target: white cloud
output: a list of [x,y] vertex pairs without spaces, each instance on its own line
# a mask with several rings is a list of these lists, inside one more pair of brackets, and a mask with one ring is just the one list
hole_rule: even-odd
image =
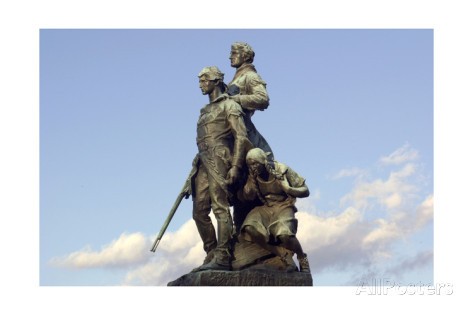
[[433,217],[433,210],[434,200],[433,195],[429,195],[423,202],[417,210],[416,212],[415,223],[414,228],[417,229],[423,226],[429,222],[432,221]]
[[374,243],[379,243],[389,241],[393,239],[399,238],[402,234],[401,230],[399,228],[398,224],[394,221],[388,221],[384,219],[380,219],[376,220],[378,227],[374,229],[365,236],[362,241],[363,246],[368,246]]
[[407,271],[415,270],[423,267],[426,265],[433,265],[433,251],[422,251],[417,253],[414,257],[409,257],[400,261],[399,263],[387,269],[386,273],[400,276]]
[[402,198],[400,194],[396,192],[394,193],[393,193],[384,199],[384,204],[389,208],[395,208],[399,206],[402,202]]
[[132,270],[128,271],[122,284],[125,285],[144,285],[165,286],[170,282],[189,272],[194,268],[202,264],[205,255],[202,247],[202,243],[199,242],[187,250],[183,253],[176,253],[158,254],[146,263]]
[[[332,216],[319,216],[313,212],[314,206],[309,204],[298,204],[299,211],[297,217],[300,223],[297,236],[305,252],[309,255],[313,271],[317,273],[322,272],[326,268],[342,268],[347,265],[354,264],[364,264],[378,257],[381,252],[372,250],[396,240],[393,238],[379,237],[372,240],[371,247],[366,247],[363,242],[364,238],[377,228],[370,222],[365,222],[362,213],[352,207],[345,209],[342,213]],[[171,251],[169,247],[163,247],[155,257],[142,265],[128,272],[124,280],[123,285],[164,285],[188,272],[193,268],[201,264],[204,257],[201,240],[197,240],[192,244],[186,241],[189,246],[175,246]],[[168,237],[178,244],[183,242],[182,238],[190,238],[184,232],[189,225],[194,226],[194,221],[188,220],[179,231]],[[309,212],[305,211],[307,205]],[[188,231],[192,233],[198,233],[195,231]]]
[[178,252],[185,251],[200,241],[200,237],[197,231],[195,224],[193,220],[188,220],[175,232],[166,232],[161,240],[158,249],[162,251],[173,253]]
[[152,261],[145,264],[139,267],[134,270],[127,273],[123,282],[122,285],[167,285],[159,281],[161,279],[167,274],[168,274],[173,265],[172,262],[164,259],[157,261]]
[[[299,222],[299,230],[297,235],[304,250],[308,253],[312,270],[316,273],[323,273],[325,269],[332,270],[351,268],[357,273],[356,269],[371,270],[371,274],[378,273],[378,277],[382,277],[383,273],[387,271],[381,267],[396,261],[398,253],[393,250],[393,245],[400,241],[402,245],[414,234],[427,226],[432,221],[433,207],[433,196],[429,196],[418,205],[412,198],[408,198],[404,204],[395,208],[393,212],[389,211],[376,212],[376,216],[367,215],[353,207],[349,207],[340,214],[328,217],[320,217],[313,213],[305,212],[303,208],[299,207],[300,211],[297,215]],[[384,206],[381,198],[375,198],[379,207]]]
[[[93,251],[88,247],[82,250],[74,252],[64,257],[52,258],[51,264],[58,267],[77,268],[119,268],[132,269],[127,273],[123,282],[124,285],[164,285],[201,264],[204,258],[203,246],[193,220],[187,220],[177,231],[165,233],[156,252],[151,254],[150,250],[154,236],[146,237],[142,233],[124,234],[98,251]],[[216,220],[211,216],[213,221]]]
[[383,252],[388,245],[396,240],[405,239],[410,235],[421,229],[429,223],[433,217],[433,196],[430,195],[418,206],[413,211],[409,209],[405,210],[398,209],[398,211],[391,215],[386,219],[379,219],[375,221],[377,227],[372,230],[363,238],[363,246],[366,248],[378,248],[379,253]]
[[416,170],[415,165],[409,163],[400,170],[391,172],[387,180],[379,179],[368,181],[359,180],[352,191],[344,196],[341,200],[342,205],[350,204],[357,209],[367,209],[378,203],[385,205],[391,208],[400,205],[403,198],[403,196],[409,196],[417,191],[417,187],[409,182],[408,178],[414,174]]
[[64,257],[54,258],[51,261],[52,264],[58,266],[74,268],[86,268],[109,267],[122,267],[136,265],[142,263],[147,260],[146,250],[149,251],[150,243],[149,239],[145,237],[142,233],[137,233],[129,234],[123,233],[118,239],[114,240],[109,244],[105,246],[99,251],[93,251],[88,247],[80,251],[74,252]]
[[385,165],[398,165],[409,161],[413,161],[417,159],[418,159],[419,155],[417,151],[413,149],[407,144],[396,150],[388,156],[384,156],[380,158],[380,162]]
[[[296,215],[299,221],[298,238],[311,263],[311,269],[315,274],[322,273],[326,270],[352,270],[354,279],[368,274],[361,275],[356,270],[363,270],[372,275],[389,271],[395,261],[399,261],[399,266],[421,266],[415,262],[420,260],[424,266],[431,256],[424,254],[403,264],[399,255],[393,249],[393,244],[403,244],[414,234],[428,225],[433,219],[433,195],[423,196],[414,181],[419,171],[415,164],[409,162],[401,166],[392,162],[391,166],[399,169],[391,169],[387,175],[369,180],[365,177],[365,172],[360,171],[352,190],[341,198],[342,211],[331,215],[317,208],[320,197],[319,193],[314,196],[298,200],[297,205],[299,210]],[[110,267],[128,267],[122,285],[165,285],[169,282],[176,279],[202,263],[205,255],[202,244],[193,220],[188,220],[176,231],[165,234],[155,255],[149,252],[153,237],[146,237],[140,233],[124,234],[96,253],[88,248],[54,260],[55,265],[79,268]],[[403,147],[395,152],[410,151]],[[402,273],[402,268],[398,268],[396,273]],[[401,155],[392,153],[392,157]],[[216,220],[212,217],[214,225]]]
[[298,230],[297,237],[304,246],[304,251],[313,251],[323,247],[333,244],[342,237],[346,235],[350,227],[357,223],[361,219],[361,215],[355,208],[348,208],[339,215],[331,217],[321,217],[314,214],[311,214],[302,210],[298,212],[296,216],[300,223]]
[[[358,170],[352,174],[357,173],[352,190],[341,198],[340,206],[345,209],[339,214],[328,217],[321,217],[316,215],[324,211],[314,211],[315,207],[307,204],[298,207],[301,211],[298,215],[300,220],[298,236],[304,249],[308,251],[313,270],[317,273],[329,270],[350,268],[355,271],[357,265],[362,269],[381,274],[386,271],[379,266],[386,266],[394,260],[399,259],[399,253],[394,250],[393,244],[404,244],[414,234],[425,227],[432,221],[433,213],[433,195],[422,196],[421,188],[418,184],[422,177],[419,167],[411,161],[417,158],[416,151],[404,146],[383,161],[388,162],[381,171],[389,171],[388,176],[368,179],[369,170]],[[345,169],[338,175],[349,174]],[[307,209],[307,213],[302,212]]]
[[[182,275],[189,272],[194,268],[202,264],[205,254],[202,242],[199,236],[193,220],[191,219],[184,223],[178,231],[165,234],[155,254],[145,263],[126,274],[123,285],[153,285],[166,286],[168,282],[176,279]],[[215,224],[213,216],[212,217],[213,223]]]
[[[344,268],[350,265],[365,265],[376,266],[376,262],[390,257],[390,252],[385,250],[390,244],[411,234],[424,227],[431,218],[433,203],[433,197],[429,196],[413,213],[386,219],[366,220],[361,212],[351,206],[341,213],[333,216],[320,216],[311,211],[314,207],[309,204],[303,205],[298,205],[299,211],[297,215],[299,222],[298,238],[309,258],[313,272],[320,273],[327,268],[331,269]],[[157,285],[164,286],[201,264],[205,256],[193,220],[189,220],[176,232],[166,234],[155,254],[149,254],[151,239],[147,239],[139,233],[128,235],[123,235],[99,252],[92,252],[88,250],[71,254],[58,265],[72,267],[82,268],[128,266],[135,266],[126,272],[122,285]],[[118,250],[118,244],[128,243],[122,241],[133,235],[140,235],[143,245],[140,252],[129,252],[127,256],[141,257],[132,262],[128,259],[123,259],[123,252]],[[122,250],[126,251],[130,247],[122,246]],[[88,263],[83,262],[93,257]],[[305,211],[307,205],[309,212]],[[98,263],[100,256],[102,262]]]
[[334,180],[343,178],[348,177],[353,177],[365,174],[366,171],[362,169],[358,168],[354,167],[356,168],[344,169],[340,170],[337,174],[332,177]]

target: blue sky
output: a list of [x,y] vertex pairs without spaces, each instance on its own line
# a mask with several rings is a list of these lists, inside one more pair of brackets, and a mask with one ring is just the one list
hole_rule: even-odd
[[[204,66],[217,65],[225,74],[225,81],[230,81],[234,73],[228,59],[231,42],[247,41],[256,51],[255,66],[266,82],[271,101],[267,111],[256,113],[253,120],[272,147],[277,159],[290,165],[307,179],[312,195],[300,203],[300,239],[309,255],[316,285],[354,285],[365,279],[390,277],[401,283],[433,283],[433,35],[432,29],[329,30],[300,29],[246,30],[189,29],[175,30],[76,30],[42,29],[40,37],[40,285],[164,285],[201,262],[203,254],[191,216],[191,201],[184,201],[170,225],[167,237],[174,235],[172,242],[163,240],[156,254],[149,253],[149,243],[159,230],[188,172],[195,153],[195,126],[199,111],[207,101],[198,88],[197,74]],[[395,268],[407,262],[411,267],[401,271]]]

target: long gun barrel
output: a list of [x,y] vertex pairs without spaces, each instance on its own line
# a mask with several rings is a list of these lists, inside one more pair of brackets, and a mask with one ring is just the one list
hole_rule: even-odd
[[170,211],[158,235],[155,240],[153,245],[151,249],[151,252],[155,252],[169,224],[173,217],[181,202],[184,197],[188,198],[191,193],[191,179],[195,171],[195,168],[193,168],[186,181],[184,185],[176,199],[173,206]]

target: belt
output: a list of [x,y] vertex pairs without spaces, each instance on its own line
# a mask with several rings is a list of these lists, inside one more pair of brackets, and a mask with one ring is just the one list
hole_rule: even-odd
[[199,152],[206,151],[207,151],[214,148],[215,147],[220,146],[224,146],[229,147],[229,144],[223,141],[213,141],[209,138],[204,140],[199,141],[198,139],[197,144],[197,146],[199,150]]
[[283,201],[287,198],[287,196],[274,194],[268,194],[264,196],[266,200],[274,201],[278,202]]

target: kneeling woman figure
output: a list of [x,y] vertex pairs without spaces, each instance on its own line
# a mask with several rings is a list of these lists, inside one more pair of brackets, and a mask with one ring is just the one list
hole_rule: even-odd
[[290,168],[282,163],[268,159],[267,154],[258,147],[247,152],[246,161],[249,171],[248,179],[241,193],[241,197],[246,200],[259,200],[262,204],[254,208],[247,216],[241,227],[241,237],[254,242],[276,255],[289,265],[289,260],[293,257],[287,257],[287,252],[278,247],[280,246],[296,254],[299,262],[299,268],[301,272],[310,273],[309,263],[306,255],[303,251],[299,241],[296,236],[298,222],[295,216],[296,209],[295,204],[296,198],[303,198],[309,196],[309,190],[302,177]]

